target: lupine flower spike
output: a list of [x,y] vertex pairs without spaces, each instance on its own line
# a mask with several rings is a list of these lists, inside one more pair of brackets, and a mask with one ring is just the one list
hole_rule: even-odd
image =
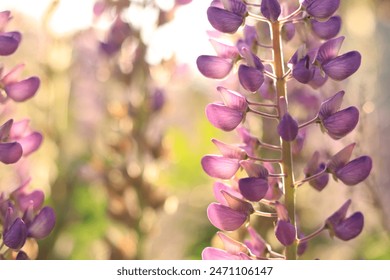
[[[339,54],[345,37],[339,35],[343,21],[337,13],[341,0],[299,0],[294,1],[264,0],[260,1],[214,0],[206,12],[211,26],[227,37],[234,33],[234,40],[229,44],[210,39],[215,49],[215,54],[201,55],[197,60],[198,69],[205,77],[218,80],[236,75],[237,84],[228,88],[218,86],[219,100],[206,106],[206,117],[213,126],[225,132],[237,131],[242,143],[232,144],[213,139],[220,153],[205,155],[200,162],[204,170],[210,176],[218,180],[214,185],[214,194],[217,201],[210,204],[206,213],[213,226],[227,233],[218,232],[223,248],[206,247],[202,254],[202,259],[296,259],[303,255],[311,240],[324,231],[329,231],[330,236],[346,241],[357,237],[363,231],[364,219],[360,211],[347,216],[347,211],[352,201],[348,200],[340,209],[328,217],[321,217],[319,223],[323,226],[309,234],[302,233],[301,226],[306,222],[297,216],[296,189],[308,185],[321,192],[329,183],[331,176],[339,185],[356,186],[369,176],[373,166],[371,158],[365,155],[353,157],[355,142],[335,153],[325,150],[312,151],[303,170],[299,170],[295,160],[311,137],[307,126],[315,126],[332,142],[347,137],[359,124],[359,108],[343,104],[344,96],[348,94],[342,89],[330,96],[322,96],[328,80],[342,82],[358,71],[362,61],[360,53],[354,50]],[[280,244],[275,251],[257,232],[256,216],[272,219],[273,229],[262,228],[261,232],[273,233]],[[227,232],[236,231],[249,238],[242,241],[232,239]],[[293,106],[297,102],[306,109],[299,115]],[[291,58],[284,50],[287,45]]]

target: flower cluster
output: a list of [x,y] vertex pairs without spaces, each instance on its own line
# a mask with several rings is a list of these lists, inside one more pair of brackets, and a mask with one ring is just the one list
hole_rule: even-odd
[[[346,136],[357,126],[359,119],[359,110],[353,106],[342,108],[343,97],[346,93],[342,90],[332,94],[327,94],[326,86],[346,79],[357,71],[361,63],[361,54],[355,50],[339,54],[344,38],[338,35],[341,27],[341,18],[335,14],[340,4],[340,0],[308,0],[294,1],[272,0],[252,1],[230,0],[213,0],[207,12],[208,19],[219,35],[211,39],[217,55],[201,55],[197,60],[198,69],[204,76],[214,79],[233,78],[237,75],[237,88],[231,89],[221,86],[217,87],[222,101],[206,105],[206,116],[212,125],[224,131],[237,131],[241,140],[240,144],[227,144],[215,139],[212,140],[222,155],[205,155],[201,162],[204,171],[210,176],[219,180],[214,184],[214,194],[217,201],[209,205],[207,212],[210,222],[220,230],[247,232],[249,239],[243,242],[236,241],[221,232],[217,233],[226,250],[209,247],[203,250],[202,259],[294,259],[303,254],[309,241],[325,230],[329,231],[330,235],[343,240],[349,240],[359,235],[363,229],[364,219],[362,213],[356,212],[347,217],[351,199],[344,203],[339,210],[330,215],[319,229],[305,236],[297,224],[295,190],[307,183],[319,192],[326,187],[330,177],[349,186],[357,185],[368,177],[372,168],[372,159],[368,156],[361,156],[351,160],[355,143],[348,145],[332,156],[328,156],[331,152],[314,151],[304,170],[298,170],[296,159],[304,145],[304,140],[309,137],[305,127],[317,124],[321,131],[336,141]],[[256,232],[254,215],[273,219],[275,237],[285,249],[282,253],[274,252],[269,244]],[[219,40],[226,33],[235,35],[238,41],[229,45]],[[305,108],[304,112],[315,112],[314,115],[293,113],[291,109],[294,102]],[[258,134],[258,127],[263,127],[263,135],[259,137],[251,133],[254,125]],[[299,172],[304,177],[296,181],[294,175]]]
[[[1,232],[0,259],[14,258],[19,259],[28,259],[29,257],[26,252],[22,250],[27,240],[32,239],[38,240],[44,238],[50,234],[54,227],[55,221],[55,215],[53,209],[47,206],[43,207],[44,199],[44,193],[39,190],[29,191],[27,187],[30,180],[27,180],[14,190],[0,192],[0,218]],[[43,136],[38,132],[32,130],[29,126],[29,120],[27,119],[16,121],[9,119],[0,126],[0,161],[5,164],[13,164],[21,160],[37,150],[41,144]],[[38,89],[40,84],[39,78],[34,76],[24,79],[19,78],[24,66],[21,64],[8,71],[1,66],[0,71],[0,102],[2,106],[2,118],[7,117],[7,109],[12,102],[22,102],[34,96]],[[4,11],[0,13],[0,56],[7,56],[12,55],[17,49],[20,43],[22,36],[18,31],[9,32],[5,30],[7,24],[11,18],[10,11]]]

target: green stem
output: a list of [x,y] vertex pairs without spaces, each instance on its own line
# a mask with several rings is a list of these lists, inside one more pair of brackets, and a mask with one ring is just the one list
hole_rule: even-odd
[[[286,175],[283,180],[285,192],[285,205],[288,211],[291,224],[293,224],[296,229],[295,212],[295,193],[293,169],[292,150],[290,142],[281,140],[282,144],[282,161],[281,165],[282,173]],[[272,40],[274,56],[274,67],[276,78],[276,89],[278,98],[278,102],[280,107],[280,99],[283,98],[287,101],[287,93],[286,86],[284,65],[282,49],[281,34],[281,29],[282,25],[279,21],[271,22],[272,36]],[[292,245],[286,247],[286,259],[297,260],[297,237],[296,240]],[[279,106],[279,117],[280,119],[282,114]]]

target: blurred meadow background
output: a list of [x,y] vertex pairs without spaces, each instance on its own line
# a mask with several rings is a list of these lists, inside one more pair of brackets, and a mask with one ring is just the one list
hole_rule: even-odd
[[[217,230],[209,222],[206,215],[207,205],[214,200],[212,192],[213,179],[207,178],[199,163],[203,155],[218,152],[210,140],[216,138],[229,143],[237,142],[237,136],[219,131],[209,124],[204,114],[205,104],[218,99],[215,81],[209,80],[198,73],[195,62],[200,54],[214,54],[206,32],[212,29],[207,20],[206,10],[210,3],[205,0],[181,1],[167,0],[107,0],[104,5],[93,0],[1,0],[0,10],[11,10],[13,17],[8,30],[20,30],[23,35],[22,43],[16,54],[1,61],[11,65],[22,62],[26,64],[25,74],[40,76],[41,84],[38,94],[26,104],[21,104],[13,115],[15,119],[31,118],[32,127],[44,134],[44,141],[40,149],[17,167],[20,176],[28,172],[32,178],[31,187],[45,190],[47,203],[54,208],[57,216],[57,224],[50,236],[39,243],[38,259],[200,259],[203,248],[210,245],[219,246],[214,237]],[[390,0],[342,0],[341,11],[344,23],[340,34],[346,36],[343,50],[359,50],[363,57],[362,66],[342,87],[347,91],[345,104],[352,104],[361,108],[359,129],[340,143],[330,141],[320,135],[308,143],[305,155],[310,156],[310,150],[328,141],[334,152],[352,141],[358,142],[357,153],[371,155],[374,163],[373,171],[366,181],[354,187],[333,184],[320,193],[309,187],[304,187],[298,191],[298,210],[307,231],[318,226],[327,215],[334,212],[349,196],[353,199],[352,210],[364,212],[366,224],[362,234],[357,238],[348,242],[333,240],[325,233],[311,243],[302,259],[390,259],[390,150],[387,146],[390,141],[389,118],[390,98],[388,92],[390,85]],[[0,190],[19,183],[14,176],[10,176],[9,167],[1,166]]]

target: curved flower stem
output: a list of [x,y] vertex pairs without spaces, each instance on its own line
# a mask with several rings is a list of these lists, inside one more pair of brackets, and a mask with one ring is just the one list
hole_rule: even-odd
[[269,143],[260,142],[260,147],[261,147],[273,150],[281,151],[282,149],[282,147],[277,145],[267,144]]
[[272,174],[268,174],[268,177],[275,178],[282,178],[286,176],[285,174],[274,174],[270,173]]
[[255,210],[255,212],[253,214],[258,216],[272,218],[276,218],[278,217],[277,213],[272,213],[264,212],[257,210]]
[[272,79],[273,80],[277,80],[277,77],[272,73],[268,71],[264,70],[264,72],[263,72],[265,76],[266,76]]
[[295,186],[298,187],[299,187],[304,184],[304,183],[315,179],[323,175],[327,170],[327,168],[324,168],[324,169],[317,173],[313,175],[299,181],[295,182]]
[[312,124],[317,122],[318,120],[318,116],[316,116],[316,117],[304,123],[299,125],[298,128],[300,129]]
[[272,103],[273,104],[265,103],[252,102],[248,100],[247,101],[248,105],[258,106],[267,107],[277,107],[277,105]]
[[282,25],[283,24],[287,22],[292,19],[300,13],[302,12],[302,4],[300,4],[298,8],[293,12],[287,16],[283,18],[279,19],[279,21]]
[[270,21],[266,18],[262,16],[258,15],[248,11],[248,16],[256,20],[269,23]]
[[[285,203],[289,216],[291,224],[296,228],[295,213],[295,189],[293,169],[292,150],[290,142],[281,140],[282,144],[282,160],[281,165],[282,173],[286,175],[283,179],[285,194]],[[271,30],[273,49],[274,64],[275,74],[277,78],[276,81],[276,89],[278,98],[279,106],[281,106],[280,99],[285,99],[287,103],[287,94],[285,76],[283,55],[282,50],[281,31],[282,25],[279,21],[271,22]],[[297,240],[290,245],[286,247],[286,259],[290,259],[297,260]],[[281,111],[280,107],[279,111]]]
[[318,235],[325,229],[325,225],[315,231],[309,235],[304,237],[304,238],[298,240],[298,243],[301,243],[306,242],[312,239]]
[[262,162],[275,163],[281,163],[282,161],[282,159],[266,159],[250,156],[248,154],[248,158],[253,160]]
[[260,7],[261,7],[261,4],[250,3],[250,2],[244,0],[244,2],[243,0],[244,4],[248,5],[246,6]]
[[251,112],[266,118],[277,119],[280,117],[277,115],[267,113],[258,111],[251,108],[247,108],[249,109],[249,112]]

